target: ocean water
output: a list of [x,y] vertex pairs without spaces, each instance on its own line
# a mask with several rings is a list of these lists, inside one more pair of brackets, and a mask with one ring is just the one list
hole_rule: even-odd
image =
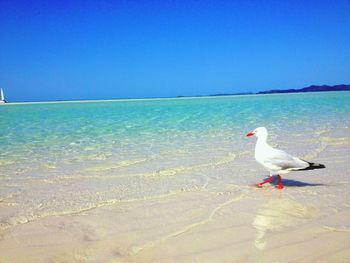
[[329,142],[348,133],[350,124],[350,92],[317,93],[172,99],[115,101],[50,103],[4,105],[0,106],[0,229],[6,229],[48,216],[77,213],[108,204],[165,196],[206,187],[216,188],[225,183],[247,186],[267,174],[253,161],[254,139],[245,137],[246,133],[260,126],[268,127],[271,144],[301,157],[313,160],[320,154]]

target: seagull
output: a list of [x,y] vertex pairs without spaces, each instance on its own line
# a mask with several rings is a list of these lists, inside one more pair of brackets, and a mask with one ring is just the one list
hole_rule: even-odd
[[286,174],[292,171],[310,170],[317,169],[325,168],[325,165],[306,161],[293,156],[281,150],[275,149],[268,144],[267,141],[268,133],[266,127],[260,127],[245,135],[248,136],[254,136],[258,137],[255,149],[255,157],[256,161],[266,168],[270,173],[270,177],[266,180],[260,183],[256,184],[257,187],[262,187],[262,185],[268,183],[272,182],[274,175],[277,175],[278,183],[276,186],[277,189],[283,189],[282,180],[280,174]]

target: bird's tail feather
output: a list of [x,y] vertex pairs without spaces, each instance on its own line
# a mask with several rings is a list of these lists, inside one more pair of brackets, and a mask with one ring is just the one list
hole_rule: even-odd
[[301,169],[298,170],[310,170],[319,169],[326,168],[325,165],[322,164],[309,162],[305,161],[306,162],[310,165],[309,166],[305,168]]

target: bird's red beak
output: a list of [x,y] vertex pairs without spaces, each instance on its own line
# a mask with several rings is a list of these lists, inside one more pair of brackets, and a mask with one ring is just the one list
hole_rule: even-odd
[[255,134],[251,132],[247,134],[245,135],[247,136],[253,136]]

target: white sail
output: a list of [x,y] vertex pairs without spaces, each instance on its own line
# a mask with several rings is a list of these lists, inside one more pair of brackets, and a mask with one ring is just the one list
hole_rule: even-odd
[[0,102],[5,102],[4,94],[2,88],[0,88]]

